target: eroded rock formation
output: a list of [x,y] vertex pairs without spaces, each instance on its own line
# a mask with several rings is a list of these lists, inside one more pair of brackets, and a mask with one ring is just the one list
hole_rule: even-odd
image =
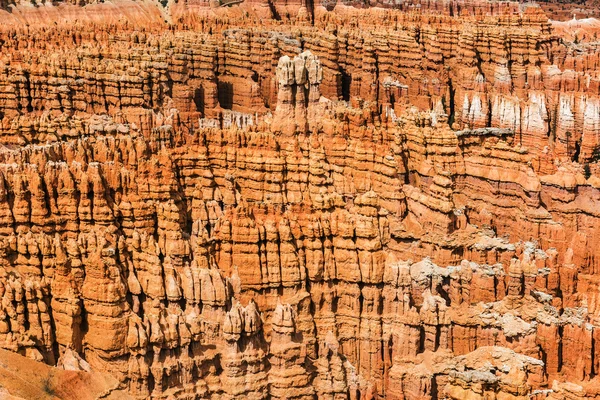
[[359,4],[249,1],[229,8],[213,2],[170,2],[166,5],[126,1],[106,4],[0,4],[11,16],[0,30],[0,347],[66,370],[109,372],[132,397],[163,399],[539,399],[600,398],[597,374],[600,367],[599,227],[600,209],[600,114],[599,53],[594,44],[561,40],[540,7],[469,1]]

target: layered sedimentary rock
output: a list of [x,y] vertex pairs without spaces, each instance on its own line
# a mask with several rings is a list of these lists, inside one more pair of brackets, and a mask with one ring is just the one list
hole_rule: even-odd
[[[42,10],[19,4],[0,4],[14,13],[10,24],[0,27],[0,347],[59,368],[111,372],[120,389],[137,398],[292,399],[597,398],[600,338],[598,263],[600,110],[597,50],[594,45],[561,40],[540,8],[512,3],[470,2],[418,2],[370,8],[358,3],[248,2],[230,8],[221,3],[180,2],[163,5],[132,2],[126,12],[107,11],[120,3],[86,5],[46,4]],[[68,10],[85,22],[95,6],[110,15],[94,15],[92,26],[55,14]]]

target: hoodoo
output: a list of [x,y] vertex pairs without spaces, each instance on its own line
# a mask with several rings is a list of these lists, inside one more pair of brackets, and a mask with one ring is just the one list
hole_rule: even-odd
[[30,3],[0,0],[0,397],[31,399],[324,399],[329,400],[512,399],[600,399],[600,50],[597,39],[600,24],[591,17],[595,4],[535,4],[488,0],[335,2],[295,0],[154,1],[129,0]]

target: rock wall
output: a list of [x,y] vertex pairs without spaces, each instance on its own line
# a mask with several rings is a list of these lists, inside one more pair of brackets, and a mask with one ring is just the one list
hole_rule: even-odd
[[[42,9],[3,5],[24,19],[0,27],[0,346],[46,364],[110,372],[133,397],[164,399],[463,399],[468,398],[531,399],[596,398],[598,393],[600,333],[598,299],[600,202],[598,53],[594,45],[561,40],[540,8],[512,3],[462,2],[415,2],[385,9],[358,4],[246,3],[231,8],[183,2],[166,5],[131,3],[154,11],[108,12],[121,3],[86,5],[45,5],[43,22],[25,28],[24,21],[37,21]],[[92,7],[107,11],[88,24],[56,16],[60,10],[88,15]]]

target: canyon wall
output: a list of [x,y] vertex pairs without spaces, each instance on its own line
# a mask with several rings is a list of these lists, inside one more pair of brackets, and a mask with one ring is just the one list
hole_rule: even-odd
[[472,1],[389,3],[246,2],[233,6],[195,1],[162,4],[126,0],[94,4],[0,4],[0,75],[0,347],[58,368],[110,373],[131,397],[143,399],[586,399],[600,397],[600,302],[600,246],[600,96],[599,53],[594,42],[563,39],[539,6]]

